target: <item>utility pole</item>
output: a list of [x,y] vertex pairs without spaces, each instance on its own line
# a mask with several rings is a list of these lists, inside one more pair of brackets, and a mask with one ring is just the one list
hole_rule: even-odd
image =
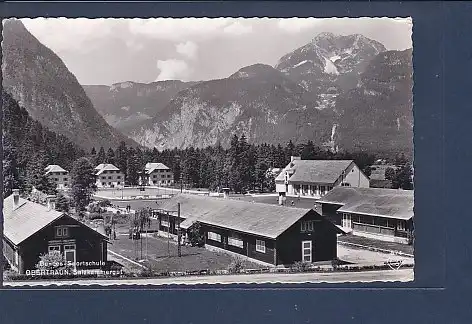
[[178,239],[178,256],[181,257],[181,237],[180,220],[180,203],[178,203],[177,218],[178,223],[177,227]]

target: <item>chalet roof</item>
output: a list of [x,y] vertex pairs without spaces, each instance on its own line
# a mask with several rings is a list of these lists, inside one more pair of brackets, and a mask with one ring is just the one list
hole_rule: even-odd
[[[30,237],[37,232],[58,219],[66,215],[63,213],[52,209],[50,210],[44,205],[32,202],[22,198],[19,199],[19,206],[13,211],[13,194],[4,199],[3,211],[4,221],[4,234],[6,238],[16,245],[18,245]],[[102,236],[102,234],[87,226],[89,228]]]
[[45,168],[46,174],[48,174],[54,172],[68,172],[60,166],[58,165],[49,165]]
[[340,178],[342,174],[353,162],[353,160],[294,160],[288,164],[280,174],[276,178],[276,182],[284,181],[285,171],[294,172],[289,178],[290,183],[291,182],[320,183],[321,184],[333,184]]
[[104,171],[119,171],[121,170],[112,164],[99,164],[96,168],[95,166],[96,174],[96,175],[100,175]]
[[211,225],[218,226],[243,232],[270,238],[276,238],[309,212],[317,213],[310,209],[287,207],[229,199],[183,194],[179,194],[171,198],[166,200],[158,207],[167,210],[176,210],[177,203],[181,203],[181,216],[186,219],[182,223],[183,227],[188,227],[196,221]]
[[150,174],[156,170],[169,170],[171,169],[162,163],[147,163],[145,167],[146,173],[149,174]]
[[323,204],[335,204],[343,206],[337,212],[351,213],[407,220],[414,216],[414,192],[411,190],[385,189],[381,188],[366,188],[344,187],[336,187],[317,202]]

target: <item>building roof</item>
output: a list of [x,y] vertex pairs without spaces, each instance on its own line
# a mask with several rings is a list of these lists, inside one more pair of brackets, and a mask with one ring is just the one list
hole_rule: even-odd
[[[18,245],[30,237],[37,232],[58,219],[67,215],[53,209],[49,210],[49,208],[41,204],[35,203],[22,198],[19,199],[19,206],[13,211],[13,194],[4,199],[3,211],[4,223],[4,234],[6,238],[16,245]],[[82,223],[80,223],[104,237],[104,235]]]
[[159,207],[160,209],[176,211],[177,207],[177,203],[181,203],[181,216],[186,219],[182,223],[183,227],[188,227],[197,221],[207,224],[270,238],[276,238],[309,212],[317,213],[314,210],[258,203],[229,199],[183,194],[179,194],[171,198],[165,200]]
[[280,174],[276,177],[276,181],[284,181],[285,173],[286,171],[293,172],[289,179],[290,182],[321,183],[319,184],[333,184],[340,178],[343,173],[353,162],[353,160],[294,160],[288,164]]
[[343,206],[337,212],[351,213],[391,218],[408,220],[414,216],[414,192],[411,190],[385,189],[381,188],[366,188],[344,187],[336,187],[317,202],[323,204],[335,204]]
[[45,168],[46,174],[48,174],[52,172],[68,172],[60,166],[58,165],[49,165]]
[[96,168],[95,166],[96,174],[96,175],[100,175],[104,171],[119,171],[121,170],[112,164],[99,164]]
[[171,169],[162,163],[147,163],[145,167],[146,173],[149,174],[150,174],[156,170],[169,170]]

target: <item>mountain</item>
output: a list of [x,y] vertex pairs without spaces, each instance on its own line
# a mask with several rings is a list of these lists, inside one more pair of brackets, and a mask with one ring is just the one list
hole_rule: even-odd
[[337,96],[342,92],[350,89],[356,86],[359,77],[371,60],[377,55],[386,50],[382,44],[359,34],[349,35],[344,36],[331,33],[324,32],[319,34],[309,43],[283,56],[276,65],[275,68],[283,73],[309,91],[319,93],[320,97],[317,104],[319,109],[329,108],[334,109],[334,104]]
[[2,66],[3,76],[3,88],[22,106],[27,110],[31,117],[52,131],[65,136],[84,148],[99,147],[117,147],[120,141],[124,140],[129,145],[136,145],[136,143],[108,125],[93,107],[92,103],[75,77],[56,54],[37,40],[24,26],[19,20],[11,19],[5,21],[3,29],[3,62]]
[[315,108],[316,96],[269,65],[257,64],[241,69],[229,77],[224,79],[201,82],[179,92],[157,116],[143,123],[136,129],[130,133],[130,137],[143,145],[160,149],[168,148],[202,147],[215,144],[219,141],[224,145],[228,145],[232,134],[244,134],[251,143],[284,143],[291,139],[295,141],[305,141],[309,139],[316,139],[317,144],[329,140],[334,116],[332,111],[321,111]]
[[402,51],[389,51],[379,54],[371,61],[362,74],[358,85],[353,89],[339,96],[336,101],[336,107],[339,112],[336,142],[339,147],[350,149],[361,148],[379,152],[386,151],[413,152],[413,111],[412,74],[413,70],[412,63],[412,49]]
[[84,90],[99,113],[104,117],[108,124],[120,130],[127,130],[133,127],[140,122],[151,118],[157,115],[171,101],[172,97],[182,90],[194,85],[197,82],[184,82],[176,80],[160,81],[147,84],[143,83],[129,82],[116,83],[111,86],[101,85],[83,85]]

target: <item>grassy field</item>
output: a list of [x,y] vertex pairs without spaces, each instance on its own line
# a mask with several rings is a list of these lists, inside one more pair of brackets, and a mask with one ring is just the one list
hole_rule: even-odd
[[[204,248],[186,246],[182,246],[182,256],[178,258],[176,242],[159,237],[147,236],[147,256],[146,253],[146,236],[142,240],[142,255],[141,252],[141,241],[137,240],[130,240],[127,235],[119,235],[108,248],[110,250],[132,260],[138,261],[152,270],[157,272],[174,271],[190,271],[213,270],[224,270],[228,268],[235,258],[229,254],[210,251]],[[252,262],[244,261],[244,268],[260,268],[261,266]]]

